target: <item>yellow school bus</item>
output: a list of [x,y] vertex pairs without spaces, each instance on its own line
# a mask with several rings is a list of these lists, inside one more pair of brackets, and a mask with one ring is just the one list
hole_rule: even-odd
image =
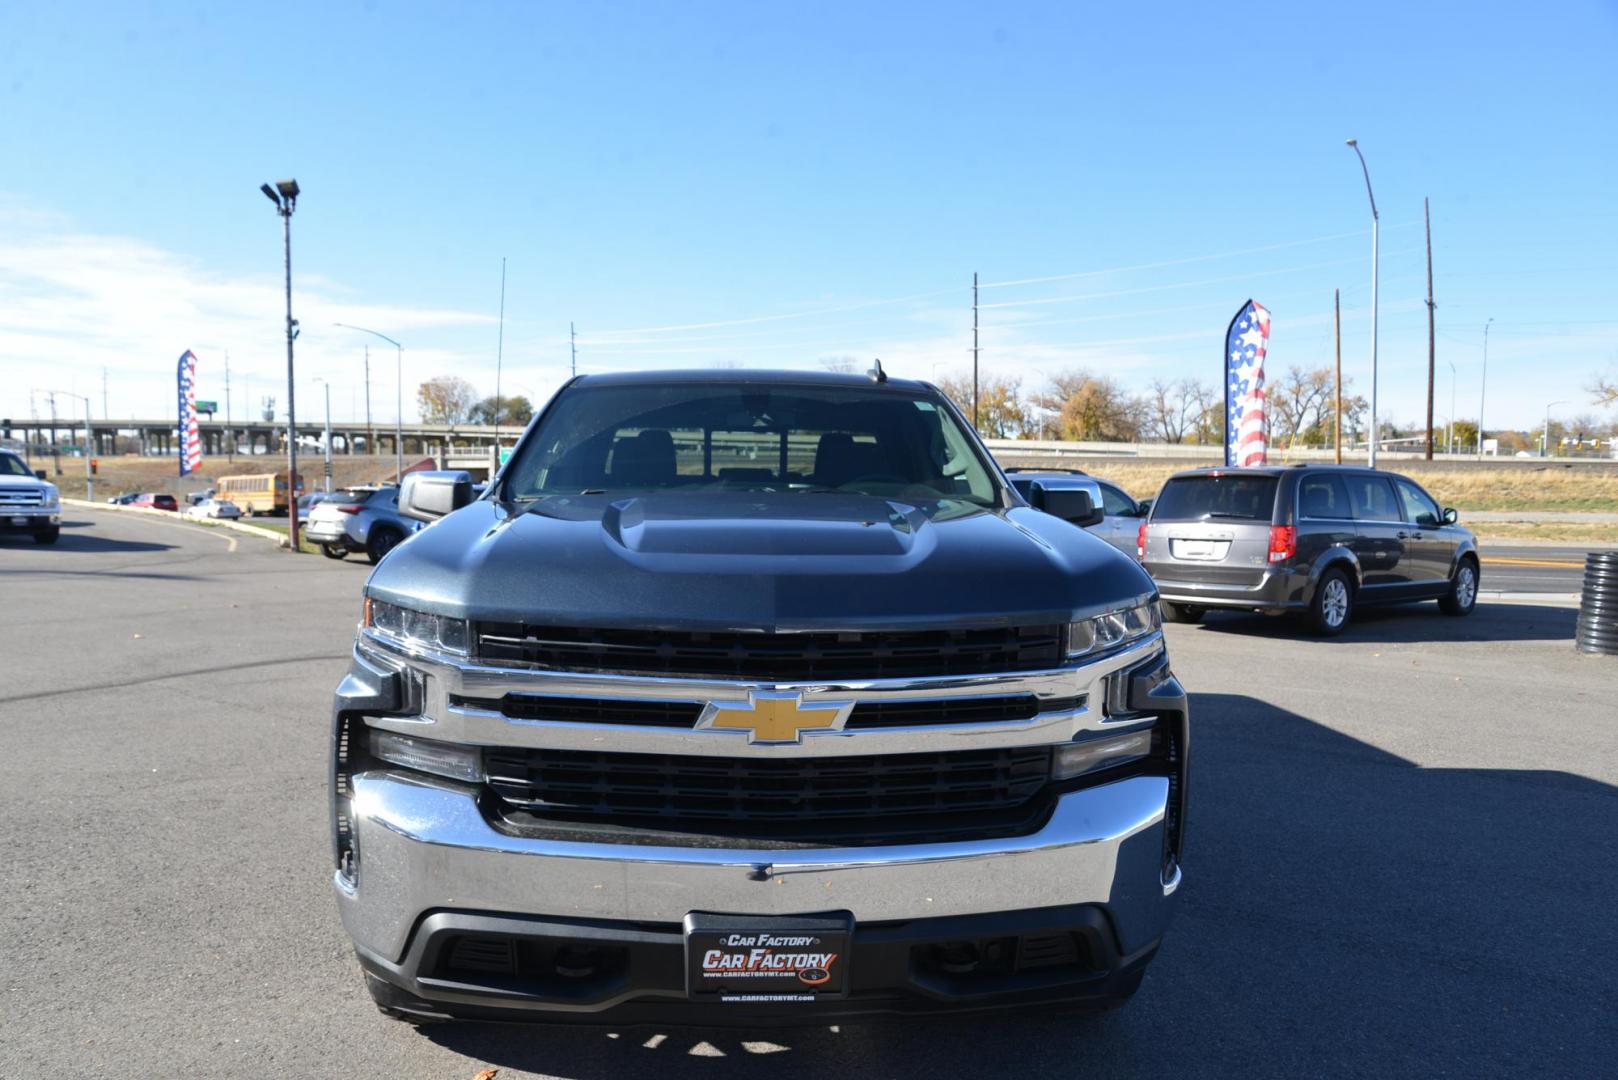
[[288,487],[285,472],[221,477],[216,486],[215,498],[232,502],[246,515],[265,513],[284,514],[288,506]]

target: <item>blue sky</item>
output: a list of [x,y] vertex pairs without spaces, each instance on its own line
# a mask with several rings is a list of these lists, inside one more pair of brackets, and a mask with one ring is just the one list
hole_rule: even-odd
[[[200,396],[223,398],[223,353],[230,351],[234,401],[283,391],[279,224],[257,184],[294,174],[305,190],[293,224],[301,415],[311,415],[318,374],[330,379],[335,413],[359,407],[362,338],[330,323],[368,324],[405,342],[406,413],[420,379],[452,371],[493,392],[501,257],[508,258],[504,389],[545,397],[567,374],[567,323],[578,322],[581,370],[694,365],[816,366],[829,357],[881,355],[890,371],[932,379],[969,365],[971,273],[983,276],[983,365],[1037,385],[1050,372],[1085,366],[1142,388],[1153,378],[1216,377],[1225,322],[1249,295],[1274,311],[1270,369],[1330,363],[1332,288],[1343,288],[1345,372],[1368,391],[1369,214],[1349,135],[1366,151],[1382,214],[1382,415],[1408,421],[1420,416],[1426,376],[1422,196],[1432,198],[1439,330],[1438,415],[1448,415],[1453,362],[1460,416],[1477,415],[1483,321],[1491,315],[1488,424],[1529,427],[1553,399],[1562,415],[1590,411],[1583,384],[1618,367],[1617,8],[1573,2],[1531,13],[1507,4],[1241,6],[894,4],[375,4],[5,6],[0,21],[0,413],[27,415],[33,387],[85,391],[117,417],[170,410],[174,356],[189,346],[200,355]],[[376,415],[392,417],[393,356],[372,350]]]

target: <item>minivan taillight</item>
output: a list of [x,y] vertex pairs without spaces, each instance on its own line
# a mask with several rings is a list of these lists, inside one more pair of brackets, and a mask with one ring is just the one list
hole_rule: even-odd
[[1271,564],[1285,562],[1296,555],[1296,530],[1294,526],[1274,525],[1270,530],[1268,560]]
[[1144,521],[1138,526],[1137,539],[1137,558],[1143,561],[1145,556],[1148,530],[1148,523]]

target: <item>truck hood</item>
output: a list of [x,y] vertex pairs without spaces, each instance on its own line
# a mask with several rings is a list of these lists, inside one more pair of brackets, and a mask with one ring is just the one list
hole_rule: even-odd
[[556,496],[524,508],[483,499],[441,520],[394,549],[372,574],[367,592],[385,600],[453,617],[570,626],[779,631],[1059,622],[1145,599],[1156,591],[1149,577],[1133,561],[1079,528],[1028,507],[986,510],[951,502],[921,506],[866,495],[716,493],[634,496]]

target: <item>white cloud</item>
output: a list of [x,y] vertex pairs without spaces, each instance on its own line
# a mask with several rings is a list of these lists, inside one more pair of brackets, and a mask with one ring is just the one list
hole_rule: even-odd
[[[101,415],[103,369],[108,380],[107,411],[116,417],[162,417],[172,413],[174,366],[180,353],[190,347],[199,357],[199,397],[224,399],[224,352],[229,351],[237,416],[246,414],[246,395],[275,395],[284,410],[285,381],[284,286],[278,275],[228,276],[198,265],[196,261],[136,239],[68,231],[61,220],[0,203],[0,412],[17,418],[46,405],[31,390],[67,390],[90,395],[94,414]],[[459,354],[443,348],[409,349],[411,332],[474,329],[483,337],[494,317],[479,313],[349,302],[339,297],[348,291],[313,276],[295,278],[294,313],[304,328],[297,345],[300,416],[307,416],[314,375],[328,374],[339,388],[333,399],[335,412],[347,413],[347,383],[359,384],[364,335],[332,328],[336,321],[375,327],[405,341],[405,414],[413,416],[412,388],[425,377],[460,366]],[[372,392],[377,415],[392,416],[395,365],[391,347],[373,339]],[[58,412],[79,411],[75,404],[58,402]]]

